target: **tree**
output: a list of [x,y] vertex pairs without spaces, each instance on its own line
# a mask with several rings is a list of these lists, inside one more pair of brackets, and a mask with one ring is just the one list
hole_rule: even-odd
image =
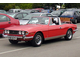
[[80,8],[80,3],[65,3],[65,7],[68,8]]

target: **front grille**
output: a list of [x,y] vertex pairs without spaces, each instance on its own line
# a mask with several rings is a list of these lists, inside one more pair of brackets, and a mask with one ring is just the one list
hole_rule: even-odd
[[9,34],[19,34],[19,31],[17,31],[9,30]]

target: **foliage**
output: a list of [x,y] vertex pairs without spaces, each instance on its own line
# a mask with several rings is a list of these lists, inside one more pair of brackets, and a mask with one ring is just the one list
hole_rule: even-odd
[[46,8],[46,6],[49,7],[56,7],[56,5],[59,5],[66,8],[80,8],[80,3],[64,3],[64,6],[63,3],[0,3],[0,9],[8,10],[11,9],[16,9],[14,8],[18,9],[22,8],[20,9],[27,9],[40,8]]
[[65,3],[65,7],[68,8],[80,8],[80,3]]

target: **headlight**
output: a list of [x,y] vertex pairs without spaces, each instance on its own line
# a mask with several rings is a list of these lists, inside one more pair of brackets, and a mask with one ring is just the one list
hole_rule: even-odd
[[26,35],[28,35],[28,32],[26,30]]
[[26,31],[19,31],[19,35],[28,35],[28,32]]
[[21,31],[19,31],[20,36],[21,35]]
[[22,31],[22,35],[28,35],[28,32],[26,31]]
[[26,32],[22,31],[22,35],[26,34],[24,33]]
[[6,31],[4,32],[9,34],[9,30],[4,30]]

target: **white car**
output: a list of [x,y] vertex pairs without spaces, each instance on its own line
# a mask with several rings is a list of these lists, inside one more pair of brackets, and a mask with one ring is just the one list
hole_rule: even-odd
[[9,9],[9,13],[17,13],[21,11],[23,9]]

